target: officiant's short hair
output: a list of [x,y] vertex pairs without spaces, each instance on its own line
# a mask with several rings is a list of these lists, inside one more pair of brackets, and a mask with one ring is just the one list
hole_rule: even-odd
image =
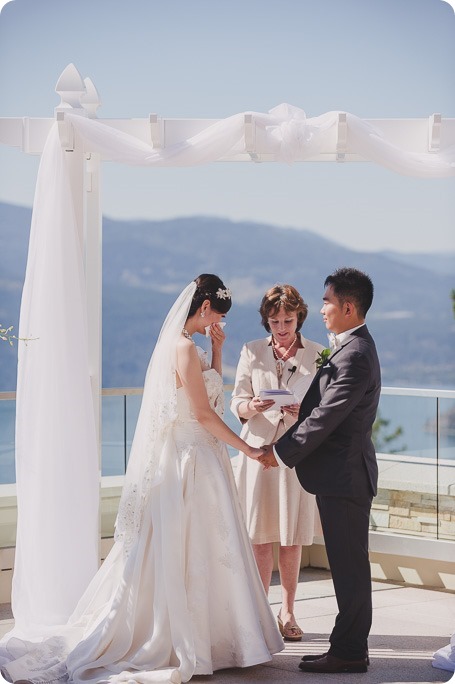
[[326,278],[324,285],[326,287],[331,286],[335,295],[340,302],[348,301],[352,301],[356,307],[359,314],[364,318],[371,305],[373,300],[374,288],[372,281],[367,274],[354,268],[340,268]]
[[277,314],[282,306],[288,313],[297,313],[297,324],[296,331],[300,330],[308,314],[308,307],[296,288],[289,284],[275,285],[266,292],[262,300],[259,311],[261,318],[261,323],[268,332],[272,332],[268,323],[269,318]]

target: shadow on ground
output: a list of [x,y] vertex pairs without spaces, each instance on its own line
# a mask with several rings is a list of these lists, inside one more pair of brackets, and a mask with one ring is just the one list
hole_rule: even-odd
[[305,635],[305,641],[286,645],[285,651],[274,656],[270,663],[243,669],[229,669],[216,672],[213,677],[197,676],[192,678],[191,682],[209,682],[227,684],[234,684],[268,682],[308,682],[308,684],[349,684],[353,682],[373,684],[429,684],[433,682],[446,683],[452,678],[452,673],[431,667],[431,657],[433,652],[447,644],[447,639],[442,637],[426,637],[391,635],[382,636],[378,635],[372,636],[369,641],[371,662],[368,672],[364,674],[325,674],[303,673],[297,667],[303,654],[323,652],[328,646],[327,635],[313,633]]

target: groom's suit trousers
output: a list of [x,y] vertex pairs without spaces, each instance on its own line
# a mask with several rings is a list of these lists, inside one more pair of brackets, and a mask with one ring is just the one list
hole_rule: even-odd
[[368,553],[368,538],[369,516],[372,500],[371,496],[350,498],[318,495],[316,499],[321,518],[327,554],[332,575],[339,612],[330,637],[330,654],[346,660],[360,660],[367,656],[367,641],[372,619],[371,574]]

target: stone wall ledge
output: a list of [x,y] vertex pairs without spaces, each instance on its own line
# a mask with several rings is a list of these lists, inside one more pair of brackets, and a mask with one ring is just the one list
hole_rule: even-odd
[[[455,460],[441,459],[440,460],[402,455],[381,454],[377,453],[379,473],[379,486],[381,490],[399,490],[409,492],[415,492],[417,496],[421,494],[454,496],[455,492]],[[415,500],[420,501],[420,497]]]

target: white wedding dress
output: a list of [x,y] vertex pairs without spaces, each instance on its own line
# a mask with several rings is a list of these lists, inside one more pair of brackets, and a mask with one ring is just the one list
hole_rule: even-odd
[[[78,682],[187,682],[193,674],[210,674],[221,668],[250,666],[267,661],[284,647],[261,582],[244,524],[226,446],[203,428],[193,417],[184,387],[177,391],[177,416],[168,439],[160,484],[152,489],[144,510],[143,521],[135,543],[126,554],[121,541],[117,542],[82,598],[68,624],[59,634],[35,646],[15,638],[6,643],[10,660],[3,668],[4,676],[13,681],[24,679],[42,683],[63,680]],[[223,384],[220,375],[208,366],[204,352],[198,349],[201,365],[211,407],[221,416],[224,408]]]

